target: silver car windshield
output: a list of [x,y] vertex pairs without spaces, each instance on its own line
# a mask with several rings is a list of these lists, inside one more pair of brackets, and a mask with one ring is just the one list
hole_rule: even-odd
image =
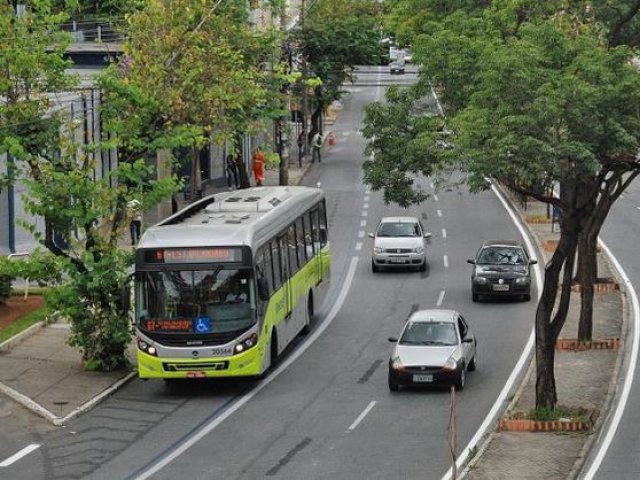
[[146,324],[149,320],[194,319],[204,316],[210,318],[212,327],[211,333],[221,333],[246,328],[254,323],[256,304],[251,269],[229,269],[218,268],[211,270],[190,270],[141,272],[137,276],[137,322]]
[[388,223],[384,222],[380,226],[377,233],[377,237],[420,237],[420,230],[417,223],[401,222]]
[[524,251],[520,248],[512,247],[484,247],[478,256],[477,264],[484,264],[495,265],[499,264],[514,265],[522,265],[526,264]]
[[449,346],[458,345],[457,337],[454,325],[449,322],[410,322],[405,329],[399,341],[399,345],[428,345]]

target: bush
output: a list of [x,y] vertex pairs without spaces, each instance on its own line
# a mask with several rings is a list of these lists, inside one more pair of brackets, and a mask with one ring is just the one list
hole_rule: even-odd
[[13,274],[10,270],[10,265],[9,260],[4,257],[0,258],[0,305],[5,304],[7,299],[11,296],[12,290],[12,282],[14,278]]

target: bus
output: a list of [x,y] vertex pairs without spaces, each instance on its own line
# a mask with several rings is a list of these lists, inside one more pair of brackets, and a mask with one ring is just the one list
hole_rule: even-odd
[[145,231],[135,252],[134,291],[138,371],[140,379],[161,378],[167,380],[189,378],[230,377],[264,377],[277,363],[278,357],[297,335],[309,333],[314,314],[327,292],[330,280],[330,257],[325,198],[322,189],[296,186],[250,188],[207,196]]

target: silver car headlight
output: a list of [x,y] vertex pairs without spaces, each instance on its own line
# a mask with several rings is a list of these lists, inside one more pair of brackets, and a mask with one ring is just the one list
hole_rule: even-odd
[[445,363],[442,368],[443,370],[450,371],[455,371],[457,367],[457,360],[452,356],[450,356]]
[[373,253],[376,254],[380,254],[384,253],[384,248],[378,247],[374,247],[373,249]]
[[421,246],[413,249],[414,253],[421,254],[424,252],[424,247]]
[[478,284],[483,284],[483,285],[488,283],[488,279],[485,277],[480,276],[476,276],[474,279],[474,282]]
[[529,277],[519,277],[515,279],[515,284],[522,285],[526,285],[530,283],[530,281]]

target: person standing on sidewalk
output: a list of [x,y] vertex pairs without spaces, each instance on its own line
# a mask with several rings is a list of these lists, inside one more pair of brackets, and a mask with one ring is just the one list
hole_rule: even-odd
[[228,154],[226,157],[225,164],[227,180],[228,187],[231,188],[232,186],[232,178],[233,180],[233,186],[237,189],[239,185],[238,176],[237,166],[232,154]]
[[256,186],[262,186],[264,181],[264,170],[266,161],[266,157],[260,146],[258,147],[254,153],[252,159],[253,163],[252,167],[256,183]]
[[141,233],[142,222],[141,203],[137,199],[133,199],[127,203],[127,208],[131,219],[130,224],[130,229],[131,245],[134,246],[138,243]]
[[312,139],[312,163],[314,163],[317,157],[319,163],[321,163],[321,150],[323,142],[322,136],[320,132],[316,132]]

